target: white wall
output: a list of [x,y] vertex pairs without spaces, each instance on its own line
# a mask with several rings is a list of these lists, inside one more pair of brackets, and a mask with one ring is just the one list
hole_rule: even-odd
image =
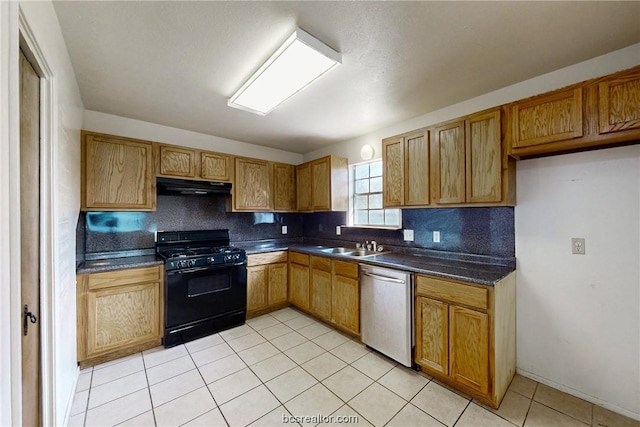
[[[518,204],[515,209],[517,277],[517,366],[521,374],[640,420],[640,145],[522,161],[517,164],[517,188]],[[586,255],[571,255],[571,237],[586,238]]]
[[51,218],[44,218],[44,222],[50,226],[50,236],[45,236],[42,244],[52,252],[53,261],[50,273],[42,273],[51,281],[45,285],[51,300],[50,309],[53,313],[53,360],[44,361],[52,371],[53,391],[53,408],[46,408],[45,413],[51,414],[51,419],[43,421],[60,425],[64,424],[73,398],[78,371],[76,353],[76,273],[75,256],[76,230],[80,201],[80,152],[79,145],[83,106],[73,70],[54,9],[50,2],[33,2],[27,1],[20,4],[26,24],[51,72],[53,89],[50,106],[54,109],[54,120],[51,124],[51,139],[44,142],[43,153],[45,165],[44,181],[45,192],[50,188]]
[[368,144],[374,148],[374,158],[381,158],[381,139],[428,126],[505,104],[582,81],[602,76],[635,66],[640,64],[640,44],[636,44],[629,47],[522,82],[495,91],[394,125],[350,140],[345,141],[305,154],[304,161],[309,161],[330,154],[348,158],[350,164],[361,162],[360,151],[362,146]]
[[[640,243],[639,221],[640,165],[638,160],[639,146],[635,146],[517,162],[516,255],[518,261],[517,300],[518,372],[633,418],[640,419],[640,351],[639,286]],[[375,148],[375,157],[381,157],[381,142],[383,138],[441,122],[635,66],[640,64],[640,43],[629,47],[541,76],[463,102],[305,155],[307,161],[329,154],[347,157],[350,163],[360,162],[360,148],[367,143]],[[567,255],[570,248],[570,237],[586,237],[587,256],[582,257]]]
[[86,110],[84,114],[83,128],[87,130],[121,136],[160,142],[225,153],[293,164],[299,164],[303,162],[303,156],[299,154],[260,146],[243,142],[156,124],[112,115],[94,111]]

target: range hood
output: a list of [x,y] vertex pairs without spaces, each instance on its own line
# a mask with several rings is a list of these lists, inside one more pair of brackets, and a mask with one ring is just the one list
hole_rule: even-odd
[[232,183],[220,182],[199,181],[157,177],[157,191],[159,195],[215,195],[224,196],[231,194]]

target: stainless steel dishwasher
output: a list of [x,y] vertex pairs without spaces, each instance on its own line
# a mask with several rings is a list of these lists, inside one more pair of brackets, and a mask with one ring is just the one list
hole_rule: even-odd
[[368,265],[360,264],[361,278],[361,339],[363,343],[408,367],[412,367],[412,275],[406,272]]

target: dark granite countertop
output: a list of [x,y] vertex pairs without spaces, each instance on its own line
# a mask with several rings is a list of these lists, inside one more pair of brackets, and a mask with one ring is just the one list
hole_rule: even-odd
[[457,257],[450,254],[447,258],[413,253],[383,253],[364,257],[336,254],[330,254],[321,251],[328,246],[295,243],[288,245],[277,242],[262,243],[242,245],[235,245],[246,250],[248,254],[261,253],[291,249],[300,252],[327,257],[334,259],[354,261],[365,264],[398,269],[412,272],[484,285],[492,286],[515,270],[513,266],[472,261],[464,258],[464,253]]
[[131,268],[138,268],[158,265],[162,265],[163,261],[155,255],[155,250],[138,250],[134,251],[129,251],[108,253],[92,254],[88,255],[85,261],[78,265],[76,270],[77,274],[83,274],[94,273]]
[[[411,272],[491,286],[515,270],[512,265],[471,260],[467,254],[456,254],[448,253],[446,257],[434,256],[432,251],[424,251],[424,253],[403,253],[389,252],[363,257],[339,254],[332,254],[321,251],[332,246],[323,246],[300,243],[293,239],[289,241],[235,242],[234,246],[244,249],[249,254],[290,250],[341,260],[347,260],[365,264],[398,269]],[[86,261],[78,266],[77,273],[82,274],[159,265],[163,263],[152,250],[133,251],[95,254],[88,256]]]

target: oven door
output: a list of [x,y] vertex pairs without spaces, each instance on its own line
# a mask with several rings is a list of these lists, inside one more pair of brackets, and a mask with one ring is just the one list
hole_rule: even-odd
[[193,268],[167,272],[165,303],[165,326],[169,328],[205,319],[209,319],[229,313],[246,310],[247,279],[246,262],[232,265],[227,264]]

